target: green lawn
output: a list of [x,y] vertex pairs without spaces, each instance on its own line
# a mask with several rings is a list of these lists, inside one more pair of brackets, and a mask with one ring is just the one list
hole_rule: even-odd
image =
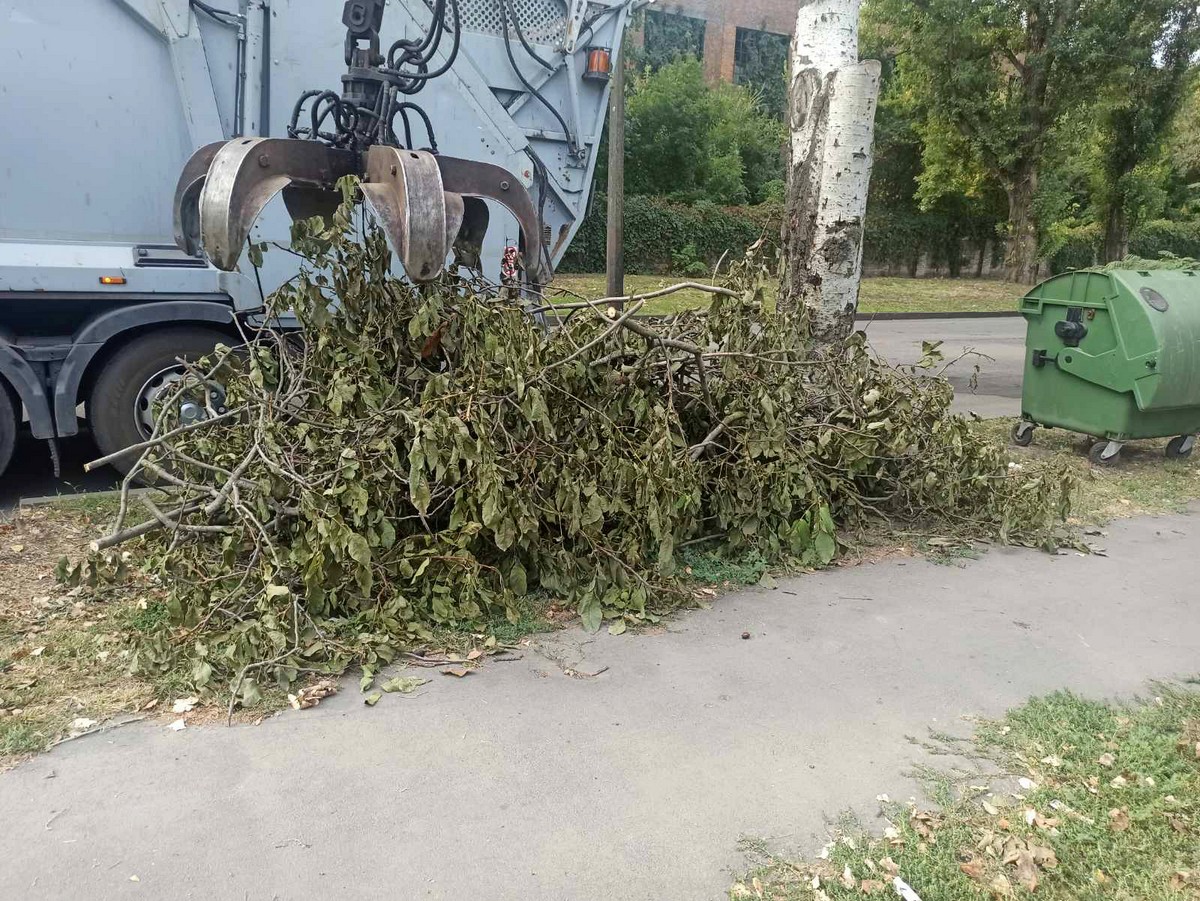
[[[761,865],[732,886],[729,898],[780,901],[853,901],[868,896],[896,898],[891,881],[899,876],[925,901],[1043,898],[1047,901],[1192,901],[1200,896],[1200,694],[1186,686],[1155,685],[1154,699],[1130,705],[1109,705],[1062,693],[1032,700],[997,722],[980,722],[972,741],[933,735],[932,752],[971,758],[974,770],[929,774],[931,808],[899,803],[879,795],[881,820],[867,826],[850,823],[820,859],[796,861],[774,855],[766,842],[746,843]],[[988,780],[979,771],[1007,774]]]
[[[1023,287],[996,280],[871,278],[863,281],[859,308],[865,313],[890,312],[981,312],[1014,311],[1023,292]],[[551,292],[561,292],[565,303],[580,297],[590,300],[605,297],[605,276],[598,275],[558,274],[551,288]],[[644,308],[646,312],[661,315],[700,306],[708,302],[708,296],[698,291],[685,291],[667,297],[650,301]],[[627,292],[634,294],[651,292],[688,279],[665,276],[639,276],[627,276],[626,282]]]

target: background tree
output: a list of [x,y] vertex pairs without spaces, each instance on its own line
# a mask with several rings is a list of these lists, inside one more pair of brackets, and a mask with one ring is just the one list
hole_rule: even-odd
[[1042,162],[1052,130],[1065,114],[1093,99],[1112,73],[1111,62],[1127,39],[1133,2],[1126,0],[877,0],[869,10],[897,49],[899,78],[925,116],[921,126],[926,161],[959,157],[995,178],[1004,188],[1008,203],[1007,273],[1011,281],[1033,282],[1037,271],[1039,231],[1035,201]]
[[1095,199],[1104,228],[1103,261],[1120,260],[1127,254],[1131,227],[1148,212],[1146,199],[1163,180],[1161,172],[1152,171],[1165,163],[1166,139],[1192,82],[1192,62],[1200,46],[1200,20],[1195,0],[1143,0],[1133,11],[1133,22],[1126,47],[1128,61],[1101,98],[1099,156],[1096,174]]
[[659,195],[686,202],[704,199],[720,204],[756,203],[766,198],[783,175],[781,151],[785,141],[784,126],[763,111],[756,95],[745,87],[726,84],[708,85],[701,62],[693,57],[683,57],[636,78],[627,103],[626,185],[629,193]]
[[781,313],[801,305],[808,309],[810,333],[817,343],[834,344],[851,334],[857,307],[863,256],[866,211],[873,156],[875,115],[882,71],[879,61],[858,61],[860,0],[802,0],[790,60],[790,152],[786,202],[782,232],[783,270],[778,306]]

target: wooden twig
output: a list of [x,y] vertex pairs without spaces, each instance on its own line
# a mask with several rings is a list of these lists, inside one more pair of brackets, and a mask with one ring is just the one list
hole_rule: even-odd
[[692,462],[696,462],[724,431],[731,425],[745,418],[746,414],[742,412],[734,412],[725,417],[722,421],[709,432],[701,442],[691,447],[689,451],[689,458]]
[[241,413],[242,409],[234,409],[215,417],[188,424],[177,428],[160,436],[127,447],[85,464],[84,468],[85,472],[90,472],[97,468],[134,453],[158,446],[179,435],[204,427],[211,426]]

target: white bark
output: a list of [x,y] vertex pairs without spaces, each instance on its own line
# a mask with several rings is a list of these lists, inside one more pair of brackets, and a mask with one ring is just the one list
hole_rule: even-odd
[[858,299],[863,243],[863,228],[873,156],[872,149],[880,73],[879,62],[858,62],[858,19],[861,0],[808,0],[800,6],[791,57],[791,169],[783,242],[788,255],[780,306],[803,304],[809,308],[812,333],[819,341],[835,341],[851,332]]

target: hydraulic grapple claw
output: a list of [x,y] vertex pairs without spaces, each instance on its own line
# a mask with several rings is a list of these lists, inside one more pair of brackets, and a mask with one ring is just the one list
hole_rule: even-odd
[[[497,166],[401,147],[394,125],[397,115],[404,116],[406,143],[412,144],[406,110],[415,110],[424,119],[432,148],[437,148],[429,118],[408,98],[433,75],[426,73],[448,19],[444,8],[437,35],[418,48],[398,42],[385,57],[380,51],[380,29],[386,0],[347,0],[344,10],[347,72],[341,96],[319,89],[304,92],[294,107],[287,138],[240,138],[206,145],[191,157],[178,181],[174,205],[175,238],[179,246],[193,256],[203,250],[215,267],[229,272],[235,268],[254,223],[272,197],[281,192],[292,219],[331,218],[343,199],[336,182],[348,174],[360,177],[363,199],[374,209],[409,278],[417,282],[429,282],[444,273],[448,254],[454,249],[457,263],[478,267],[490,215],[486,200],[506,207],[518,220],[530,276],[539,285],[548,282],[539,215],[526,189],[513,174]],[[457,52],[458,13],[456,2],[451,10]],[[308,103],[309,125],[301,124],[301,114]],[[394,65],[391,56],[407,46]]]
[[[455,215],[449,218],[447,200],[437,159],[432,153],[375,145],[366,152],[364,177],[361,187],[365,197],[375,211],[409,278],[416,282],[428,282],[442,274],[448,252],[461,221],[461,198],[455,206]],[[450,234],[450,224],[454,224],[454,234]]]
[[206,181],[209,169],[217,153],[228,142],[220,141],[205,145],[195,152],[185,165],[177,184],[173,213],[175,243],[189,255],[196,256],[200,253],[201,242],[199,208],[201,195]]
[[235,268],[253,224],[270,199],[286,187],[293,184],[316,188],[332,189],[340,177],[357,172],[357,154],[314,141],[290,139],[251,138],[229,141],[214,156],[200,199],[200,227],[203,246],[214,266],[229,272]]

